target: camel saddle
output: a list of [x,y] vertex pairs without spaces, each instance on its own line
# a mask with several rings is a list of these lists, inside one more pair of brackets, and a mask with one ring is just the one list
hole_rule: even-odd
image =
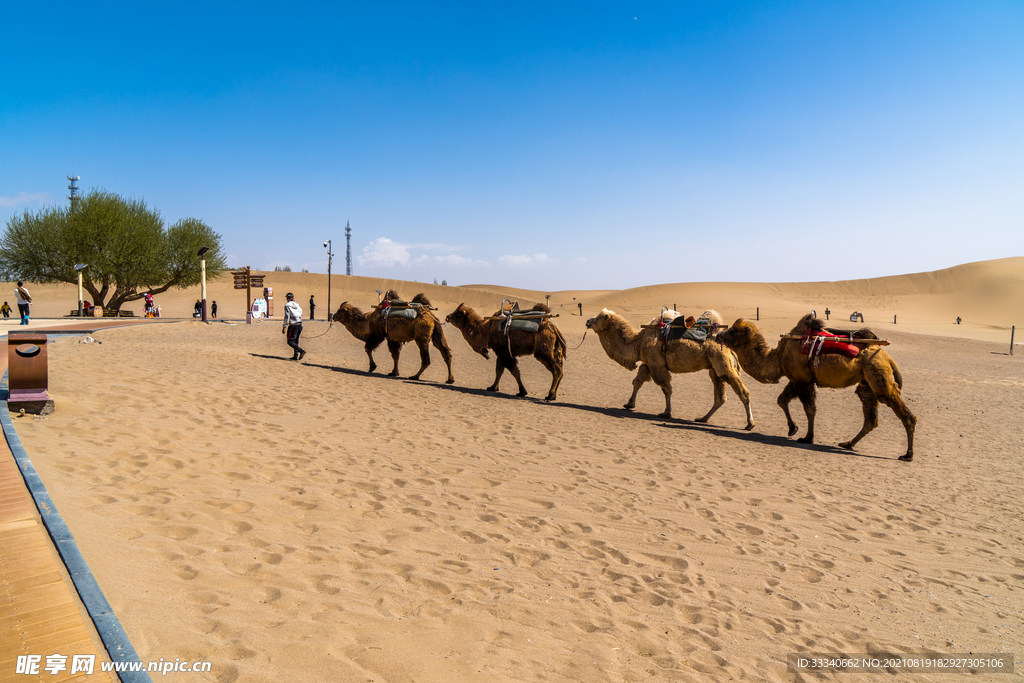
[[541,310],[526,310],[520,309],[518,302],[514,302],[511,308],[502,311],[498,330],[507,335],[509,331],[520,331],[534,333],[539,331],[540,325],[545,318],[553,316],[549,312]]
[[520,308],[518,302],[515,302],[511,308],[502,312],[502,316],[509,317],[515,320],[542,319],[553,315],[547,311],[530,309],[524,310]]
[[540,316],[533,316],[518,318],[514,317],[499,321],[499,330],[503,333],[507,333],[508,330],[530,332],[538,332],[540,328],[540,324],[543,318]]
[[418,308],[408,307],[410,308],[400,308],[390,307],[382,310],[382,315],[386,318],[396,318],[415,319],[419,314]]
[[680,315],[661,328],[661,339],[663,343],[680,339],[686,339],[703,343],[707,338],[713,322],[704,319],[698,320],[691,316],[685,317]]
[[386,299],[381,304],[376,307],[385,318],[395,317],[399,317],[407,319],[414,319],[418,316],[421,309],[425,307],[423,304],[404,301],[396,299]]
[[861,347],[844,340],[850,340],[854,339],[853,335],[840,335],[824,330],[810,330],[800,338],[801,344],[800,348],[801,354],[807,355],[813,358],[823,354],[830,354],[843,355],[850,358],[854,358],[859,354]]

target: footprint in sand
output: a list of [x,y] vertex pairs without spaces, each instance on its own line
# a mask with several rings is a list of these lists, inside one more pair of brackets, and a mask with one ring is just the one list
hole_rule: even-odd
[[468,542],[475,544],[479,544],[486,543],[488,540],[470,531],[461,531],[456,534]]

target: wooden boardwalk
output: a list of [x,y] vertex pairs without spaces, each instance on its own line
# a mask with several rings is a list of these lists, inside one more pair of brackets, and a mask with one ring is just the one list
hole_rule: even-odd
[[[92,683],[116,683],[118,679],[115,674],[101,672],[101,663],[110,660],[42,521],[6,440],[0,450],[0,683],[19,681],[88,681]],[[18,655],[42,655],[37,676],[15,673]],[[96,655],[93,675],[78,673],[71,675],[72,655]],[[65,670],[52,674],[47,670],[47,655],[66,655]],[[5,348],[0,355],[0,376],[7,367],[7,354]]]

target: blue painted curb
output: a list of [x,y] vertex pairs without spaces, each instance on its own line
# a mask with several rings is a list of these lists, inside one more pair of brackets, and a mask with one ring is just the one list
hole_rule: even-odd
[[[57,510],[44,485],[34,468],[15,428],[6,404],[8,396],[8,373],[5,369],[0,385],[0,426],[36,505],[43,522],[57,549],[108,653],[113,662],[133,663],[141,661],[78,548],[71,533]],[[146,671],[117,673],[123,683],[152,683],[152,679]]]

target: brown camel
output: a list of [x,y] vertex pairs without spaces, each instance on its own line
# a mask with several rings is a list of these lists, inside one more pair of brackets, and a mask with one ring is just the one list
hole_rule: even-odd
[[[839,389],[857,385],[856,393],[863,405],[864,423],[860,431],[852,440],[838,444],[842,448],[852,450],[859,441],[878,425],[878,402],[888,405],[901,420],[906,430],[908,443],[907,453],[898,459],[909,462],[913,460],[913,439],[917,420],[901,398],[902,376],[896,364],[879,345],[863,345],[857,356],[851,358],[836,354],[824,354],[817,357],[816,367],[806,355],[800,353],[800,339],[782,339],[776,348],[771,349],[753,323],[740,318],[727,330],[718,335],[718,340],[735,351],[744,370],[761,383],[778,383],[783,376],[790,380],[777,400],[786,415],[790,437],[799,430],[790,413],[789,404],[794,398],[799,398],[804,407],[808,422],[807,435],[797,440],[802,443],[813,443],[816,406],[816,386]],[[790,334],[799,336],[812,329],[826,329],[824,322],[809,314],[802,318]],[[869,330],[859,330],[854,337],[877,338]]]
[[[523,397],[528,393],[521,378],[517,357],[531,354],[552,373],[552,384],[545,400],[552,401],[556,399],[558,387],[563,377],[563,365],[567,350],[564,338],[550,319],[544,318],[537,333],[512,329],[507,336],[500,328],[500,319],[484,319],[470,307],[463,303],[445,319],[460,330],[470,347],[485,358],[489,358],[488,349],[494,350],[496,357],[496,378],[487,391],[499,391],[499,381],[507,368],[516,380],[519,388],[518,396]],[[544,304],[538,304],[531,310],[550,312]]]
[[[332,318],[345,326],[352,335],[365,343],[365,350],[369,359],[369,371],[373,372],[377,368],[371,353],[386,339],[395,366],[388,376],[399,376],[398,365],[401,348],[404,343],[414,340],[420,351],[421,367],[411,379],[417,380],[431,363],[429,349],[430,342],[439,350],[448,369],[447,384],[454,383],[451,367],[452,355],[439,320],[428,309],[420,309],[413,320],[392,314],[386,318],[378,309],[366,313],[344,301]],[[423,294],[419,294],[411,301],[429,306],[430,302]]]
[[740,377],[738,360],[732,352],[710,341],[702,343],[687,339],[678,339],[663,343],[659,338],[659,330],[651,328],[636,330],[626,319],[605,308],[596,316],[587,321],[587,327],[596,332],[605,351],[610,358],[630,371],[641,365],[633,382],[633,393],[624,408],[633,410],[638,392],[647,381],[652,380],[661,388],[665,396],[665,410],[660,417],[671,417],[671,374],[696,372],[707,369],[714,386],[714,403],[710,411],[695,421],[707,422],[726,401],[725,384],[731,386],[743,404],[747,419],[746,431],[755,426],[750,405],[749,393]]

